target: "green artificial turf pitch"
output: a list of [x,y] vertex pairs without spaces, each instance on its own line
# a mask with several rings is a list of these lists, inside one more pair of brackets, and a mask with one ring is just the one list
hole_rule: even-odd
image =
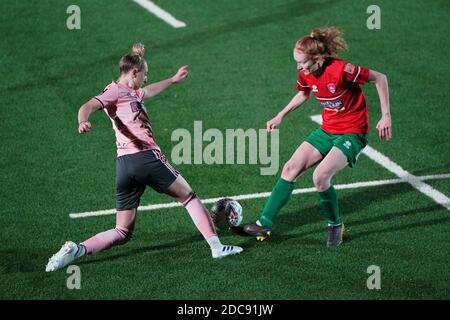
[[[75,261],[81,272],[81,290],[69,290],[66,285],[69,275],[63,270],[49,274],[43,271],[48,259],[67,240],[82,241],[96,233],[114,227],[114,215],[70,220],[68,213],[114,209],[115,140],[109,119],[101,111],[91,116],[92,132],[82,136],[77,133],[77,112],[79,107],[117,77],[117,61],[136,41],[146,44],[150,82],[170,77],[181,65],[190,64],[190,76],[186,81],[169,89],[146,103],[159,145],[169,158],[174,144],[170,133],[182,127],[192,132],[194,121],[202,121],[204,128],[217,128],[223,132],[228,128],[259,129],[295,95],[296,67],[292,57],[292,47],[298,38],[317,26],[336,25],[342,29],[350,50],[340,56],[354,63],[385,73],[389,80],[394,139],[388,142],[380,142],[374,129],[369,144],[414,175],[450,174],[448,122],[449,41],[447,40],[449,1],[376,1],[381,10],[381,30],[369,30],[366,25],[368,1],[293,1],[227,1],[179,0],[154,2],[188,25],[177,30],[130,1],[84,0],[76,1],[81,10],[81,30],[66,29],[67,9],[71,1],[22,1],[2,0],[0,4],[0,61],[2,70],[0,118],[1,122],[0,299],[418,299],[448,299],[450,295],[449,246],[450,212],[406,183],[339,191],[343,218],[348,228],[348,239],[338,250],[326,248],[326,224],[315,193],[295,195],[279,216],[271,240],[263,242],[229,233],[220,234],[223,243],[241,245],[245,250],[242,254],[217,261],[212,259],[208,248],[183,208],[163,209],[139,213],[133,240],[125,245]],[[262,176],[259,172],[261,165],[182,165],[176,166],[201,198],[207,198],[270,191],[279,175]],[[289,115],[280,128],[280,169],[298,145],[317,125],[308,118],[321,112],[318,102],[311,99],[304,107]],[[346,168],[334,179],[336,184],[396,178],[397,177],[362,154],[355,169]],[[363,89],[369,104],[371,127],[375,127],[381,113],[375,86],[365,85]],[[243,200],[244,222],[255,220],[263,207],[265,199]],[[381,290],[369,290],[367,267],[377,265],[381,271]],[[174,201],[148,189],[140,202],[144,205]],[[426,182],[449,197],[449,179]],[[310,171],[297,182],[297,188],[313,187]]]

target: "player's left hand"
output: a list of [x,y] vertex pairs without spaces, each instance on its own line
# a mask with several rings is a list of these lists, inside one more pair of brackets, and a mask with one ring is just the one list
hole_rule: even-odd
[[187,78],[189,73],[188,69],[188,65],[185,65],[180,68],[179,69],[175,75],[171,78],[172,82],[173,83],[177,83],[182,81],[186,78]]
[[383,115],[379,122],[377,123],[376,127],[379,133],[379,136],[381,140],[390,140],[392,137],[392,130],[391,119],[390,115]]

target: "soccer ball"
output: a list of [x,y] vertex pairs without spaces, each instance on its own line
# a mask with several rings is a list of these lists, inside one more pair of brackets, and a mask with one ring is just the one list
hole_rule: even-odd
[[241,205],[237,201],[230,198],[224,198],[215,202],[212,207],[210,215],[216,227],[224,230],[228,230],[234,227],[238,227],[241,223],[243,218],[243,211]]

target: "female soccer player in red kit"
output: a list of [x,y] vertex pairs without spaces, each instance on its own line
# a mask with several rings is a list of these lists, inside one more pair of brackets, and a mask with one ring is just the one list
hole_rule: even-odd
[[266,124],[269,132],[276,128],[288,114],[304,104],[309,98],[312,92],[322,107],[322,126],[314,131],[298,148],[284,166],[280,177],[273,189],[260,217],[257,221],[244,226],[244,231],[262,241],[270,235],[274,219],[290,198],[293,190],[295,181],[310,168],[317,164],[313,174],[313,182],[319,194],[320,202],[328,222],[328,246],[339,246],[342,242],[344,227],[340,216],[337,193],[331,182],[332,177],[346,166],[353,167],[361,151],[368,144],[369,120],[367,103],[359,85],[368,82],[375,85],[379,96],[381,109],[381,118],[376,126],[381,140],[389,140],[392,136],[391,119],[387,79],[385,75],[375,71],[355,65],[335,57],[337,53],[346,49],[347,47],[339,29],[332,27],[315,29],[307,36],[302,37],[295,45],[293,53],[299,72],[297,83],[298,92],[285,108]]
[[217,235],[212,221],[207,210],[182,176],[169,164],[156,143],[147,111],[142,100],[155,96],[172,84],[183,81],[188,75],[188,67],[183,65],[173,77],[140,88],[147,80],[148,67],[143,57],[145,50],[143,44],[135,44],[131,53],[122,57],[119,63],[120,78],[107,86],[102,93],[81,106],[78,113],[79,133],[85,133],[91,130],[91,124],[88,119],[90,114],[102,108],[111,120],[116,136],[117,152],[118,156],[116,160],[116,228],[95,235],[78,245],[70,241],[66,242],[60,250],[50,258],[46,268],[47,272],[61,269],[78,257],[107,249],[114,245],[122,244],[130,240],[133,232],[137,211],[141,197],[146,187],[150,186],[158,192],[167,194],[179,200],[187,210],[197,228],[201,233],[210,246],[213,258],[219,258],[242,252],[242,247],[227,245],[222,245]]

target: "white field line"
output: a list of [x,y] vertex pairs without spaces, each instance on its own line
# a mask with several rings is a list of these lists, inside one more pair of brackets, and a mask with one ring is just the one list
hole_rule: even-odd
[[[336,185],[335,186],[336,190],[367,187],[404,183],[409,181],[400,178],[398,179],[379,180]],[[78,218],[107,215],[111,215],[116,213],[116,209],[110,209],[108,210],[104,210],[69,214],[70,218]],[[168,203],[140,206],[138,209],[139,212],[148,211],[166,208],[181,207],[182,205],[178,202],[172,202]],[[230,198],[237,200],[243,200],[263,198],[268,198],[271,192],[265,192],[261,193],[246,194],[231,196]],[[450,174],[439,174],[437,175],[431,175],[415,177],[420,180],[430,180],[450,178]],[[295,189],[292,194],[299,194],[316,192],[316,188],[304,188],[300,189]],[[216,198],[202,199],[202,203],[207,204],[213,203],[224,197],[218,197]]]
[[[367,146],[363,149],[362,153],[369,157],[371,159],[399,177],[399,178],[412,185],[416,189],[422,193],[429,197],[439,204],[443,206],[448,210],[450,210],[450,199],[445,195],[422,181],[419,177],[415,176],[410,173],[381,153],[369,146]],[[322,119],[321,115],[315,115],[310,118],[315,122],[320,124],[322,123]]]
[[184,27],[187,25],[182,21],[178,20],[172,15],[159,7],[151,1],[147,0],[133,0],[134,2],[138,4],[157,17],[161,19],[167,23],[168,24],[175,28],[179,28]]

